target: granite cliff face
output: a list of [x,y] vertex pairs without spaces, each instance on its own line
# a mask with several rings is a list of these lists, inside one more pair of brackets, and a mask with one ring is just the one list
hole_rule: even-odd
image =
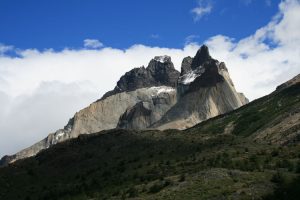
[[23,150],[12,156],[7,156],[2,159],[2,163],[9,163],[16,160],[36,155],[39,151],[50,147],[55,144],[71,138],[75,138],[82,134],[88,134],[97,132],[104,130],[117,128],[132,129],[185,129],[211,117],[228,112],[241,106],[249,102],[242,93],[237,93],[231,80],[227,69],[224,63],[216,60],[211,57],[206,46],[202,46],[198,51],[194,58],[188,57],[183,59],[180,74],[175,68],[169,56],[158,56],[151,60],[147,67],[134,68],[121,77],[116,86],[113,90],[108,92],[100,99],[75,114],[64,128],[50,134],[43,140],[26,149]]
[[207,46],[202,46],[198,51],[196,55],[192,60],[188,57],[183,60],[181,70],[182,68],[181,75],[178,80],[177,90],[178,102],[163,116],[161,120],[152,125],[153,128],[164,129],[174,128],[179,129],[183,129],[188,128],[202,121],[210,118],[230,111],[248,103],[248,99],[243,94],[236,91],[227,69],[225,63],[214,59],[210,56]]
[[158,90],[157,95],[146,101],[140,101],[132,107],[128,107],[124,113],[120,116],[117,128],[132,129],[144,129],[150,127],[154,123],[161,119],[164,114],[176,103],[177,99],[176,94],[177,94],[175,89],[170,87],[152,87]]

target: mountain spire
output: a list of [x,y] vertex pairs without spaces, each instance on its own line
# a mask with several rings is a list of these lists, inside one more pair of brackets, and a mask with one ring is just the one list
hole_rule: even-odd
[[206,45],[202,45],[200,49],[197,51],[196,55],[193,60],[192,63],[191,68],[194,69],[198,68],[199,66],[203,65],[204,62],[211,59],[211,56],[210,56],[208,47]]

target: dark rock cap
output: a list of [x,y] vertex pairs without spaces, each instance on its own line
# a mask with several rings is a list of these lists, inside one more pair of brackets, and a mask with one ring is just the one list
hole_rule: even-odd
[[203,65],[203,63],[211,59],[212,59],[209,53],[209,50],[207,46],[206,45],[202,45],[200,49],[197,51],[196,55],[193,60],[191,66],[192,69],[196,69],[197,68],[201,65]]
[[[197,52],[194,58],[193,59],[189,57],[184,58],[181,69],[181,76],[182,76],[192,70],[193,70],[193,74],[197,75],[197,77],[188,85],[190,86],[183,86],[187,84],[185,83],[182,85],[180,81],[178,84],[179,88],[183,89],[183,94],[196,91],[204,87],[212,87],[216,85],[216,84],[225,80],[223,76],[219,73],[219,70],[227,70],[226,66],[224,62],[219,63],[218,60],[214,59],[210,56],[208,47],[206,45],[202,45],[200,49]],[[197,70],[200,69],[202,70]]]
[[112,95],[122,92],[126,92],[135,90],[141,88],[157,86],[165,86],[176,87],[178,78],[180,74],[175,68],[169,56],[157,56],[149,62],[147,68],[143,67],[133,69],[123,75],[117,83],[117,85],[113,90],[106,93],[100,100]]

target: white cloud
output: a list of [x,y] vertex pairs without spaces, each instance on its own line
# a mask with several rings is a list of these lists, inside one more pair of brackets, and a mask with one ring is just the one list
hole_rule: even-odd
[[279,3],[279,12],[269,24],[259,29],[252,35],[239,41],[221,35],[210,38],[206,42],[210,48],[213,55],[220,60],[224,60],[229,68],[231,76],[233,79],[238,90],[245,92],[250,99],[254,99],[262,96],[274,90],[277,85],[288,80],[300,72],[300,47],[300,1],[296,0],[287,0]]
[[[36,142],[51,132],[62,127],[75,112],[101,97],[103,93],[113,88],[121,75],[134,67],[145,65],[156,55],[170,55],[176,68],[179,69],[183,56],[194,56],[199,46],[193,42],[188,44],[182,49],[176,49],[135,45],[125,50],[116,49],[108,47],[100,49],[67,49],[57,52],[51,50],[39,51],[35,49],[18,50],[19,57],[0,56],[0,156],[13,153]],[[270,23],[258,30],[252,35],[238,41],[226,36],[220,35],[209,38],[205,41],[210,48],[212,56],[220,61],[225,61],[234,82],[238,91],[244,92],[246,96],[252,100],[267,94],[274,90],[276,86],[300,73],[300,3],[296,0],[288,0],[280,3],[280,12],[272,19]]]
[[104,46],[103,43],[96,39],[85,39],[84,42],[84,47],[94,49],[100,48]]
[[191,12],[192,13],[194,17],[194,21],[198,21],[205,15],[209,14],[212,10],[212,5],[210,1],[200,0],[198,2],[198,6],[192,9]]
[[192,43],[196,44],[198,42],[195,42],[196,39],[200,37],[197,35],[190,35],[186,37],[185,40],[185,45],[194,44]]
[[93,102],[97,97],[99,95],[91,83],[86,82],[70,83],[64,83],[57,81],[51,81],[47,82],[41,82],[37,88],[30,94],[23,94],[14,98],[4,93],[0,93],[0,133],[1,137],[0,144],[0,158],[3,154],[14,153],[19,150],[27,147],[40,140],[55,129],[62,128],[75,111],[74,109],[81,109]]
[[14,47],[10,45],[8,46],[0,43],[0,56],[9,51],[12,51]]

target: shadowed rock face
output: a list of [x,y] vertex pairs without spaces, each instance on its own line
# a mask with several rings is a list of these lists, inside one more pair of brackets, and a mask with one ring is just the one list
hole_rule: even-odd
[[204,87],[212,87],[216,85],[218,83],[225,81],[223,76],[220,74],[219,73],[218,62],[214,60],[207,60],[209,61],[205,61],[202,65],[203,65],[204,73],[200,76],[195,79],[190,85],[188,92],[191,92],[196,91]]
[[188,56],[189,57],[185,57],[182,62],[181,67],[181,71],[180,76],[184,76],[183,75],[188,73],[188,72],[192,70],[191,67],[191,66],[193,59],[192,57]]
[[120,117],[119,122],[117,127],[122,128],[126,128],[131,129],[135,127],[139,127],[137,128],[143,127],[147,127],[151,124],[149,123],[150,117],[152,112],[149,105],[151,103],[147,102],[140,102],[133,106],[133,107],[126,110],[124,114]]
[[[194,58],[188,57],[184,58],[181,69],[181,73],[179,78],[177,87],[179,95],[180,96],[184,95],[189,92],[193,92],[198,90],[204,87],[212,87],[217,85],[215,84],[225,81],[223,76],[218,72],[222,70],[228,72],[224,62],[219,63],[219,61],[212,58],[209,53],[207,46],[203,45],[197,52]],[[232,83],[231,80],[228,81]]]
[[205,45],[203,45],[197,52],[191,64],[191,69],[193,69],[193,70],[204,64],[204,62],[208,62],[206,61],[212,60],[212,59],[209,53],[208,47]]
[[118,124],[117,128],[130,129],[144,129],[149,127],[154,123],[161,119],[164,114],[175,104],[177,99],[176,96],[176,90],[170,88],[166,90],[164,89],[158,89],[160,90],[158,95],[147,101],[143,101],[139,102],[135,105],[132,107],[128,108],[120,118]]
[[149,63],[147,68],[143,67],[135,68],[123,75],[117,83],[117,85],[113,90],[106,93],[101,99],[103,99],[109,96],[116,94],[116,93],[132,91],[141,88],[156,86],[165,86],[176,87],[178,77],[180,73],[175,69],[170,57],[168,56],[158,56],[153,59]]
[[3,166],[14,161],[16,159],[16,155],[9,156],[7,155],[3,157],[2,157],[0,161],[0,166]]

